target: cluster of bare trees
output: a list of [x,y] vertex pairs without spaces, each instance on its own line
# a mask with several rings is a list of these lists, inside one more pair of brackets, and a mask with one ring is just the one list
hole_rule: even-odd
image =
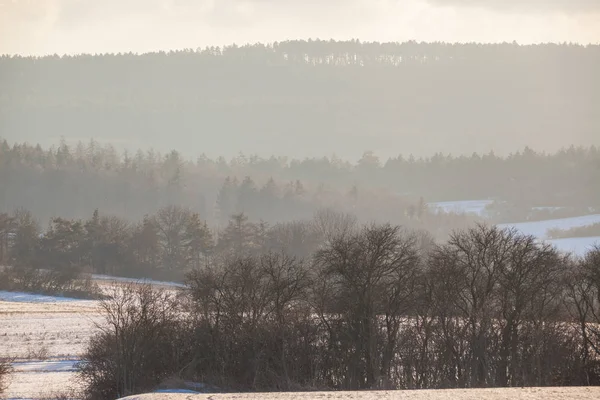
[[[600,249],[591,250],[584,260],[576,260],[517,232],[482,225],[456,233],[444,244],[435,244],[430,237],[390,225],[358,225],[352,218],[331,214],[316,221],[323,233],[323,242],[306,258],[295,257],[283,250],[225,254],[188,274],[188,289],[172,302],[153,290],[131,302],[129,291],[105,302],[109,325],[92,341],[84,359],[82,375],[93,398],[101,387],[110,387],[112,397],[152,389],[168,376],[212,384],[225,390],[276,391],[325,389],[434,388],[570,385],[599,384],[600,325]],[[127,340],[141,341],[137,354],[132,355]],[[160,325],[172,330],[159,340]],[[151,329],[146,330],[146,314],[151,315]],[[138,375],[148,380],[132,384]],[[142,362],[148,357],[156,361]]]

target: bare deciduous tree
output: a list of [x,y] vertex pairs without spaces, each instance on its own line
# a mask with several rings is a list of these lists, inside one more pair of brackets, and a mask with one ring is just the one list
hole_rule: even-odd
[[6,359],[0,359],[0,394],[2,394],[6,389],[8,385],[8,381],[9,375],[12,369],[11,366],[10,360]]
[[412,308],[413,291],[415,287],[415,278],[421,265],[414,236],[403,233],[399,227],[388,225],[377,226],[373,225],[363,228],[355,234],[345,230],[343,235],[333,237],[325,247],[316,253],[315,262],[320,272],[319,278],[327,287],[326,300],[321,297],[317,303],[322,306],[318,311],[321,318],[330,329],[330,336],[333,325],[341,325],[345,327],[344,337],[347,341],[350,362],[346,364],[347,368],[341,375],[345,377],[344,387],[354,389],[371,388],[385,384],[390,378],[397,336],[403,321]]

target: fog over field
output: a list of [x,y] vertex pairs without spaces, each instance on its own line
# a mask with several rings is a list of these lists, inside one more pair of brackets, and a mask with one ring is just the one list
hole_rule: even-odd
[[53,400],[309,398],[400,399],[589,399],[599,397],[600,371],[600,0],[0,0],[0,398]]

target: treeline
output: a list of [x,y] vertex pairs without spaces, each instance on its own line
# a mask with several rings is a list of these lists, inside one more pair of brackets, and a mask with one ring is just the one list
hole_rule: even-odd
[[[309,219],[271,224],[264,221],[252,221],[243,213],[235,213],[227,219],[222,228],[212,228],[194,211],[178,206],[166,206],[138,221],[131,221],[111,215],[101,215],[97,210],[87,219],[52,218],[47,228],[42,229],[30,211],[20,209],[11,214],[0,214],[0,265],[5,265],[5,281],[0,285],[5,289],[55,292],[61,287],[91,273],[125,277],[165,279],[183,281],[185,274],[224,257],[283,251],[300,258],[309,257],[324,239],[327,232],[336,227],[335,212],[329,209],[319,210]],[[41,276],[35,271],[50,271],[55,274]],[[355,217],[347,217],[349,221],[355,221]],[[56,279],[60,285],[52,286]]]
[[306,257],[293,257],[285,246],[281,250],[229,255],[206,264],[187,275],[188,288],[181,295],[138,286],[119,287],[103,305],[107,322],[91,341],[80,366],[80,376],[90,399],[114,398],[152,390],[165,381],[196,381],[227,391],[343,390],[595,385],[600,383],[598,316],[600,311],[600,249],[591,250],[584,259],[575,260],[530,237],[511,231],[481,225],[454,233],[446,243],[434,244],[430,239],[393,225],[358,225],[348,216],[332,213],[323,218],[324,240]]
[[46,141],[60,138],[103,137],[126,146],[152,145],[160,149],[201,149],[211,154],[236,154],[239,149],[297,156],[337,153],[344,157],[357,156],[365,149],[398,153],[408,148],[419,156],[445,150],[455,154],[495,151],[504,154],[527,145],[551,152],[564,146],[597,144],[598,120],[595,112],[600,106],[600,81],[596,72],[600,66],[600,45],[549,44],[522,46],[515,44],[376,43],[321,41],[316,40],[154,53],[32,57],[0,57],[0,122],[5,136],[12,140]]
[[162,207],[177,204],[197,212],[212,227],[225,225],[232,214],[243,212],[252,220],[273,223],[311,218],[318,209],[330,208],[353,213],[362,221],[387,221],[415,228],[427,229],[441,239],[450,229],[464,226],[458,217],[431,216],[418,211],[427,201],[493,199],[503,202],[496,218],[505,222],[522,221],[533,206],[557,206],[571,208],[573,214],[583,215],[590,212],[590,207],[600,210],[600,151],[597,147],[565,149],[553,154],[538,153],[528,148],[506,157],[488,154],[455,157],[439,154],[428,158],[398,157],[382,160],[369,151],[355,164],[336,158],[307,158],[302,160],[239,155],[231,159],[200,157],[191,161],[175,150],[165,154],[154,151],[130,153],[117,151],[112,145],[103,146],[94,141],[70,146],[64,141],[55,147],[44,148],[26,144],[12,144],[0,141],[0,212],[7,213],[20,207],[28,209],[45,224],[51,217],[88,218],[96,208],[106,213],[133,220],[155,213]]

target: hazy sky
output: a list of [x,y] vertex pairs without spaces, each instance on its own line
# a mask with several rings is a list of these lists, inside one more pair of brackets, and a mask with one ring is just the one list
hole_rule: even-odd
[[269,42],[300,38],[343,39],[357,38],[364,41],[459,41],[498,42],[515,40],[521,43],[558,42],[600,43],[600,0],[0,0],[0,53],[21,54],[118,52],[123,51],[143,52],[161,49],[192,48],[237,43]]

